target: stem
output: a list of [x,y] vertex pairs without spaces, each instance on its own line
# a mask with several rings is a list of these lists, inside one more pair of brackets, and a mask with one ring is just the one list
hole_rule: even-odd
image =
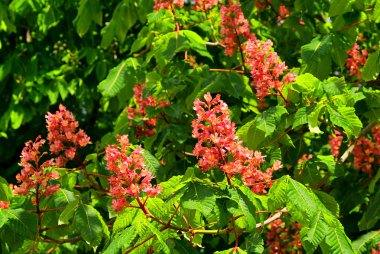
[[341,32],[346,30],[352,27],[360,24],[365,22],[369,20],[368,17],[367,19],[361,20],[359,21],[346,26],[338,30],[337,31],[337,32]]
[[139,197],[136,198],[136,199],[141,209],[144,213],[145,214],[149,217],[153,217],[153,215],[151,215],[149,211],[148,211],[146,207],[141,201]]
[[218,72],[235,72],[241,74],[245,74],[243,75],[247,74],[246,72],[242,70],[226,69],[212,68],[213,69],[209,69],[209,71]]
[[289,104],[288,100],[285,98],[281,91],[282,90],[278,90],[278,92],[280,96],[285,102],[286,103],[285,107]]
[[45,209],[41,210],[43,209],[31,210],[29,210],[27,211],[31,213],[35,213],[40,214],[38,213],[52,212],[62,210],[63,210],[67,207],[59,207],[57,208]]
[[238,41],[240,54],[241,55],[243,68],[245,73],[248,73],[246,66],[245,61],[244,55],[241,42],[239,36],[235,27],[234,26],[234,31]]
[[73,238],[59,239],[55,239],[45,235],[41,235],[41,238],[42,236],[44,242],[60,244],[67,243],[74,243],[82,240],[82,238],[81,236],[71,237]]
[[260,228],[263,227],[263,226],[268,224],[279,218],[280,218],[283,213],[287,213],[288,212],[286,207],[282,209],[278,212],[273,215],[263,222],[263,224],[261,223],[256,224],[256,228]]

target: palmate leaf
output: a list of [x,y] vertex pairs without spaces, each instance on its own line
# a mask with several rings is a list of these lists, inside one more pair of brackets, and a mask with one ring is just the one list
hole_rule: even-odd
[[111,69],[107,76],[105,80],[104,80],[98,85],[98,89],[101,94],[106,97],[113,97],[117,95],[126,85],[131,89],[128,89],[128,97],[132,97],[133,93],[132,89],[134,85],[138,83],[139,79],[139,75],[138,70],[139,72],[140,65],[139,61],[135,58],[128,58],[120,63],[119,65]]
[[99,212],[93,207],[85,204],[80,204],[75,213],[74,220],[74,224],[76,229],[78,230],[85,241],[92,246],[97,246],[100,242],[103,237],[109,235],[108,228],[105,223]]
[[104,252],[104,254],[109,254],[120,253],[121,251],[126,249],[131,246],[132,242],[136,238],[137,234],[136,226],[137,225],[133,224],[129,227],[124,229],[122,232],[112,239],[110,244]]

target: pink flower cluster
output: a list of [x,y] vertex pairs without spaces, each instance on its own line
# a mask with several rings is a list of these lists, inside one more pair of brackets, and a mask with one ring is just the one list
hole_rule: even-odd
[[221,29],[220,33],[222,38],[221,42],[225,47],[225,54],[228,56],[232,56],[241,43],[239,43],[239,36],[241,36],[247,40],[253,36],[250,33],[250,26],[248,21],[244,17],[244,15],[240,7],[240,2],[233,4],[230,3],[228,7],[223,5],[220,11],[221,19]]
[[18,186],[16,185],[12,186],[15,194],[28,196],[33,195],[32,201],[34,205],[38,202],[37,197],[39,199],[43,196],[47,197],[55,193],[59,190],[60,186],[59,184],[53,185],[48,180],[56,180],[60,178],[58,172],[54,171],[47,170],[47,168],[54,166],[54,159],[47,160],[41,164],[41,158],[48,153],[40,151],[46,140],[40,138],[42,136],[38,136],[35,141],[29,141],[25,143],[25,146],[22,151],[20,164],[23,168],[20,173],[16,175],[16,178],[19,183],[22,183]]
[[290,226],[288,228],[281,219],[277,219],[269,224],[269,230],[267,234],[266,246],[270,247],[269,248],[269,253],[273,254],[286,253],[302,253],[302,244],[300,235],[301,225],[298,223],[294,223]]
[[228,178],[235,176],[236,174],[240,174],[245,184],[251,187],[255,193],[265,193],[265,189],[270,187],[272,183],[272,173],[282,167],[280,162],[276,161],[272,168],[267,169],[265,173],[261,171],[260,166],[264,162],[264,158],[259,151],[252,151],[247,148],[243,147],[242,143],[235,134],[235,125],[230,119],[229,110],[227,104],[222,101],[219,94],[214,98],[208,93],[204,95],[205,103],[197,98],[194,103],[194,110],[196,111],[197,119],[193,120],[192,124],[193,130],[192,135],[199,140],[193,149],[193,153],[198,159],[198,163],[202,171],[204,172],[212,168],[218,168],[224,172]]
[[367,50],[362,50],[361,55],[359,50],[359,46],[356,42],[351,49],[347,51],[348,56],[351,56],[345,60],[346,62],[346,66],[349,70],[350,71],[350,75],[353,76],[355,75],[360,79],[362,75],[360,68],[362,68],[366,62],[368,53]]
[[296,77],[295,73],[288,73],[281,82],[280,78],[284,73],[288,69],[284,62],[281,63],[277,53],[272,51],[272,47],[273,43],[269,40],[262,42],[255,38],[253,38],[247,41],[245,49],[246,53],[246,62],[249,67],[250,65],[250,71],[252,75],[253,80],[252,85],[256,89],[257,93],[257,97],[261,100],[266,96],[272,93],[270,90],[271,88],[280,91],[285,84],[295,81]]
[[157,102],[156,98],[149,96],[145,98],[143,96],[143,91],[145,84],[138,84],[133,88],[134,92],[134,98],[136,102],[136,108],[130,107],[127,109],[128,113],[128,118],[132,120],[136,118],[143,120],[143,125],[137,125],[137,131],[136,135],[140,137],[141,136],[153,136],[155,133],[155,127],[157,123],[157,118],[149,118],[147,114],[147,106],[155,108],[165,107],[171,104],[169,102],[161,101]]
[[81,129],[77,130],[79,125],[74,116],[70,111],[67,111],[66,107],[60,104],[58,112],[57,110],[55,114],[49,112],[46,116],[47,128],[48,132],[47,139],[49,142],[50,148],[50,152],[55,155],[58,155],[54,162],[57,167],[62,167],[69,161],[75,158],[77,148],[86,146],[91,143],[89,138],[85,132]]
[[206,11],[212,8],[217,5],[219,1],[217,0],[195,0],[195,6],[196,7],[192,8],[198,11]]
[[340,151],[340,147],[342,143],[343,137],[340,132],[341,131],[335,130],[334,131],[334,137],[333,135],[329,135],[329,142],[328,142],[331,149],[331,154],[337,159],[339,155]]
[[3,201],[0,200],[0,209],[7,209],[9,207],[10,203],[11,202]]
[[184,0],[172,0],[174,1],[168,0],[154,0],[155,5],[154,6],[154,10],[156,11],[160,9],[170,9],[174,8],[174,6],[181,8],[184,6]]
[[134,151],[131,151],[128,137],[127,135],[119,136],[117,138],[119,145],[111,145],[106,148],[106,154],[107,168],[114,174],[109,178],[110,188],[110,195],[115,198],[112,202],[115,211],[120,211],[129,205],[128,201],[126,200],[126,196],[137,198],[141,192],[145,192],[149,196],[155,196],[162,191],[159,185],[152,186],[151,181],[153,177],[150,171],[146,167],[141,151],[141,147],[137,147]]

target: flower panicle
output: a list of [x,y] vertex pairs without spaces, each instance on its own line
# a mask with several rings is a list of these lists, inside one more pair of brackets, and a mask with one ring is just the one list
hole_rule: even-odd
[[142,151],[140,146],[132,151],[127,135],[118,136],[117,138],[119,145],[110,145],[106,147],[106,157],[107,167],[113,175],[109,178],[110,188],[109,194],[115,199],[111,202],[115,211],[120,211],[130,203],[124,198],[127,196],[138,198],[141,192],[145,193],[149,196],[155,196],[161,192],[161,185],[152,185],[153,175],[146,167],[144,159],[142,155]]
[[261,165],[264,161],[264,157],[260,152],[251,150],[243,146],[241,141],[236,135],[236,129],[235,124],[231,121],[228,107],[226,103],[220,99],[219,93],[213,99],[210,93],[205,93],[203,102],[197,98],[194,103],[194,109],[196,112],[197,118],[192,121],[193,132],[192,133],[193,137],[199,139],[193,150],[193,154],[198,158],[198,163],[200,167],[201,171],[205,172],[213,168],[218,168],[224,172],[229,177],[233,177],[237,174],[241,175],[244,183],[248,186],[252,187],[252,190],[257,193],[265,193],[265,189],[270,187],[272,183],[271,179],[272,173],[282,167],[280,162],[276,161],[266,172],[261,172]]

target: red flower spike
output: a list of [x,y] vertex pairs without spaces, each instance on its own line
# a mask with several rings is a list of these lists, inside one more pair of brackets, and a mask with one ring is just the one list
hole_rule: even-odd
[[155,133],[155,127],[157,123],[157,118],[149,118],[147,114],[147,107],[161,108],[170,105],[170,102],[161,101],[157,102],[156,98],[149,96],[143,99],[143,90],[146,84],[138,84],[133,88],[134,92],[134,98],[136,102],[136,108],[131,107],[127,108],[128,118],[132,120],[136,117],[136,118],[143,119],[143,124],[141,127],[140,125],[136,127],[137,132],[136,133],[137,137],[146,136],[153,136]]
[[248,186],[252,187],[252,190],[257,193],[265,193],[265,189],[270,187],[272,183],[271,178],[273,172],[281,168],[281,163],[277,160],[273,165],[273,167],[269,169],[264,173],[259,169],[264,160],[264,156],[259,152],[250,150],[242,146],[242,143],[235,134],[236,130],[235,125],[230,119],[229,110],[227,104],[222,101],[219,94],[212,98],[211,93],[204,94],[205,102],[198,99],[194,101],[194,110],[196,111],[197,119],[193,120],[192,124],[193,130],[193,137],[199,139],[194,148],[193,153],[198,159],[198,163],[202,172],[206,172],[212,168],[218,168],[224,172],[229,177],[233,177],[237,174],[241,175],[244,183]]
[[331,154],[336,158],[334,159],[338,159],[339,154],[340,150],[340,147],[342,143],[343,137],[339,131],[338,130],[334,130],[334,137],[333,135],[329,135],[329,142],[328,142],[330,146],[331,150]]
[[362,50],[361,55],[359,50],[359,46],[356,42],[351,49],[347,51],[349,58],[346,59],[346,67],[349,69],[351,77],[356,75],[358,79],[361,79],[362,74],[360,70],[363,67],[367,60],[367,56],[368,54],[367,50]]
[[257,97],[261,100],[266,96],[273,93],[269,89],[274,89],[277,91],[281,91],[284,85],[291,82],[295,81],[297,76],[293,73],[288,73],[281,82],[280,78],[284,73],[288,69],[284,62],[281,62],[276,52],[272,52],[272,47],[273,43],[269,40],[262,42],[255,38],[248,40],[245,47],[246,57],[246,62],[250,69],[251,74],[253,79],[252,86],[256,89],[257,93]]
[[221,29],[220,33],[222,38],[220,43],[225,46],[225,54],[228,56],[232,56],[235,52],[239,45],[239,36],[241,36],[247,40],[254,36],[250,32],[250,26],[248,21],[244,17],[244,15],[240,7],[240,3],[230,4],[228,7],[223,5],[221,8],[220,13],[222,19],[221,22]]
[[[55,165],[54,159],[48,160],[42,163],[40,162],[42,157],[48,153],[40,151],[46,140],[42,139],[39,135],[34,142],[30,141],[26,142],[24,149],[22,150],[20,166],[24,167],[23,168],[20,173],[16,175],[16,178],[19,183],[22,183],[19,186],[15,185],[13,186],[13,190],[15,194],[28,196],[33,196],[32,202],[36,205],[35,195],[36,197],[36,191],[38,191],[38,197],[46,196],[47,197],[54,194],[59,190],[60,186],[59,184],[53,185],[49,183],[49,180],[56,180],[60,178],[58,172],[54,171],[47,172],[45,169]],[[39,188],[36,190],[37,186]]]
[[10,203],[11,202],[3,201],[0,200],[0,209],[7,209],[9,207]]
[[299,253],[302,249],[302,245],[301,238],[299,233],[301,229],[301,225],[298,223],[293,223],[290,227],[286,227],[285,223],[281,219],[277,219],[268,225],[269,230],[267,233],[267,237],[266,244],[269,248],[269,253],[273,254],[282,253]]
[[56,167],[62,167],[69,161],[74,159],[76,155],[76,149],[80,147],[84,147],[89,144],[91,144],[90,138],[87,135],[82,129],[78,129],[79,123],[75,119],[74,115],[69,111],[68,111],[64,105],[60,105],[58,110],[55,114],[47,113],[46,118],[48,134],[47,137],[50,147],[50,152],[53,154],[58,155],[55,161]]
[[157,11],[161,9],[166,9],[168,10],[174,8],[174,6],[181,8],[184,6],[184,0],[172,0],[174,1],[168,0],[154,0],[155,5],[154,6],[154,10]]
[[107,168],[114,174],[109,178],[110,188],[110,195],[115,198],[112,202],[115,211],[120,211],[129,205],[128,201],[124,198],[127,196],[137,198],[141,192],[145,192],[149,196],[155,196],[161,192],[161,188],[158,184],[154,186],[150,183],[153,177],[150,171],[146,168],[143,156],[141,154],[141,147],[137,147],[134,151],[131,151],[128,137],[127,135],[119,136],[117,138],[119,145],[111,145],[106,147],[106,154]]

